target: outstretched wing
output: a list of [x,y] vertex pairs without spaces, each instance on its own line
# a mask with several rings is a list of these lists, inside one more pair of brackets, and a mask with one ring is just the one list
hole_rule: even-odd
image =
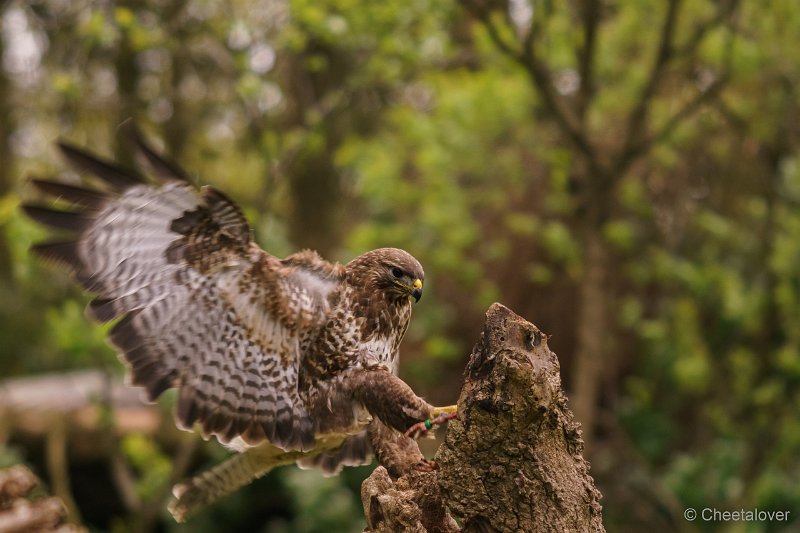
[[36,253],[69,267],[83,286],[97,295],[87,308],[90,315],[102,322],[119,319],[109,336],[128,364],[130,383],[144,387],[151,401],[171,386],[179,388],[176,418],[185,429],[199,422],[205,435],[215,434],[223,443],[240,436],[250,445],[266,440],[286,450],[309,450],[314,444],[313,425],[298,392],[299,348],[324,321],[328,312],[328,294],[338,286],[340,271],[311,253],[292,261],[280,261],[252,243],[250,228],[238,207],[213,187],[195,188],[182,171],[138,141],[140,152],[159,181],[149,184],[142,176],[68,145],[60,145],[67,159],[80,170],[87,170],[102,180],[102,188],[88,188],[34,179],[35,187],[69,205],[69,210],[29,205],[24,207],[29,216],[44,224],[73,233],[70,240],[35,245]]

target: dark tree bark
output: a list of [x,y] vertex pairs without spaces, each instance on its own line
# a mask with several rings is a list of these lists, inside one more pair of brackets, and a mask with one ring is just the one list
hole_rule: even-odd
[[361,494],[364,511],[369,527],[375,533],[413,532],[418,533],[457,533],[460,529],[455,521],[448,513],[438,484],[436,472],[411,472],[393,481],[386,469],[380,465],[362,484]]
[[543,531],[603,531],[600,496],[589,473],[589,466],[582,456],[583,446],[580,427],[569,410],[561,385],[557,356],[547,347],[547,337],[537,328],[500,304],[495,304],[488,310],[483,332],[471,355],[458,405],[458,417],[450,422],[445,441],[434,457],[440,470],[429,473],[412,473],[393,481],[380,467],[362,484],[362,499],[369,528],[374,532],[393,531],[460,531],[453,518],[462,524],[462,531]]

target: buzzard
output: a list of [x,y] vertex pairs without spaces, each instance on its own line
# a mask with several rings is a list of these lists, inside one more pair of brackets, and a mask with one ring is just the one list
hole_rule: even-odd
[[413,436],[454,415],[454,407],[435,408],[420,398],[397,376],[398,348],[409,323],[413,303],[422,297],[424,273],[419,261],[401,249],[383,248],[364,253],[344,265],[327,262],[313,251],[302,251],[280,260],[254,243],[251,229],[239,207],[221,192],[209,186],[195,187],[184,170],[149,147],[138,134],[131,135],[140,170],[130,170],[67,143],[58,144],[65,157],[86,178],[83,185],[35,179],[32,185],[53,199],[48,205],[24,205],[26,213],[40,223],[69,233],[69,237],[33,246],[36,254],[68,268],[85,289],[96,295],[87,307],[88,316],[100,322],[116,321],[108,336],[126,364],[129,384],[142,387],[151,402],[169,388],[177,388],[176,423],[185,430],[196,428],[240,453],[216,468],[176,487],[170,511],[180,521],[220,496],[242,486],[277,465],[295,462],[332,475],[344,465],[365,464],[372,453],[396,477],[411,468],[430,469]]

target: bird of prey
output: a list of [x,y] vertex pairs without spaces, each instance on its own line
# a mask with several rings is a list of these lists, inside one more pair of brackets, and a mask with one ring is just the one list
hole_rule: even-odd
[[208,472],[174,488],[170,511],[181,521],[219,497],[253,480],[277,465],[294,462],[332,474],[345,465],[365,464],[372,453],[396,477],[412,468],[430,469],[413,436],[456,414],[454,406],[437,409],[420,398],[397,375],[399,345],[408,326],[413,304],[423,296],[424,270],[418,261],[403,249],[383,248],[367,252],[343,265],[324,261],[316,252],[305,250],[279,260],[254,243],[250,226],[237,205],[216,188],[195,186],[184,170],[149,147],[137,133],[131,140],[140,170],[131,170],[66,143],[58,144],[64,156],[83,176],[81,185],[35,179],[31,183],[51,199],[47,205],[24,205],[25,212],[37,222],[68,233],[66,238],[33,246],[36,254],[68,268],[83,287],[96,296],[87,307],[87,315],[100,322],[116,321],[108,336],[126,364],[129,384],[142,387],[151,402],[169,388],[177,388],[176,423],[185,430],[196,428],[240,453]]

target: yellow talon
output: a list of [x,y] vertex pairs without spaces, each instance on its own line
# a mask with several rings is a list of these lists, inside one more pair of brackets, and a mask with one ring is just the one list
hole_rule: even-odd
[[439,407],[434,407],[431,415],[433,419],[441,415],[446,414],[452,414],[456,413],[457,409],[457,405],[449,405],[451,406]]

